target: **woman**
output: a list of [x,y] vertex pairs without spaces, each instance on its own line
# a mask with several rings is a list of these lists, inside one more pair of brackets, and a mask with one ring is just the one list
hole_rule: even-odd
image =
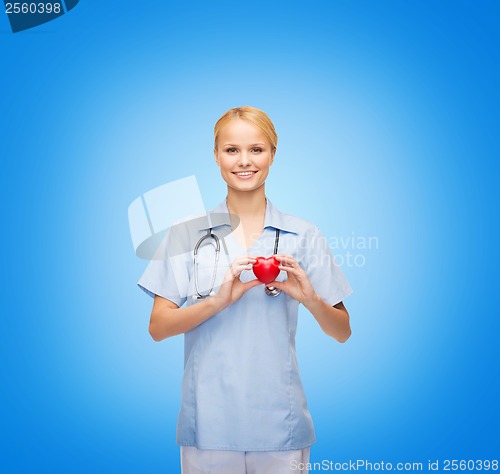
[[[227,198],[204,221],[196,220],[168,236],[167,251],[175,239],[185,242],[191,250],[207,232],[222,236],[220,257],[214,278],[214,239],[207,239],[198,252],[196,273],[194,269],[193,251],[150,263],[138,285],[155,298],[148,331],[156,342],[178,334],[185,333],[185,369],[182,385],[182,403],[177,426],[177,443],[181,445],[181,464],[183,474],[214,472],[218,474],[307,472],[303,465],[309,462],[309,448],[315,441],[313,423],[308,410],[295,355],[295,336],[299,303],[303,304],[316,319],[324,333],[344,343],[351,334],[348,312],[341,301],[353,291],[336,264],[324,237],[315,226],[305,220],[279,212],[265,196],[265,182],[276,154],[277,136],[272,122],[264,112],[252,107],[239,107],[228,111],[219,119],[214,128],[214,156],[227,187]],[[269,296],[252,271],[258,256],[268,257],[274,254],[279,262],[279,275],[268,286],[282,291],[276,297]]]

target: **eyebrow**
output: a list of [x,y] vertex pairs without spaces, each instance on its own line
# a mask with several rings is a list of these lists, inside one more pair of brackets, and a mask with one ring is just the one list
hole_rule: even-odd
[[[249,145],[250,147],[259,146],[265,146],[265,144],[263,143],[257,143]],[[224,147],[227,146],[232,146],[236,147],[240,145],[230,144],[232,143],[227,143],[223,145]]]

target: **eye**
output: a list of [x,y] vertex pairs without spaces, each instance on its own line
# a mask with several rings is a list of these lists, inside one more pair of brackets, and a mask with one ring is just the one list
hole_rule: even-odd
[[227,148],[226,151],[228,153],[235,153],[237,152],[237,148],[233,147],[229,147],[231,148]]
[[262,148],[258,147],[255,147],[250,150],[254,153],[261,153],[263,151]]

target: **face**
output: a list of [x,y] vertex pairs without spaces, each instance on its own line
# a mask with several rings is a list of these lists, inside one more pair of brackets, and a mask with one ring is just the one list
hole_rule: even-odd
[[260,129],[247,121],[239,119],[233,119],[220,130],[217,143],[217,148],[214,152],[216,162],[220,169],[221,174],[228,187],[241,191],[252,191],[262,186],[267,178],[270,167],[273,161],[275,152],[266,137]]

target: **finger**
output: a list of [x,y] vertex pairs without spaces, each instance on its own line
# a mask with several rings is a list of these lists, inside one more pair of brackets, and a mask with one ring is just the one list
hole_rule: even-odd
[[250,269],[252,268],[252,264],[240,263],[239,263],[235,261],[229,267],[227,272],[233,277],[231,278],[237,278],[241,274],[243,270]]
[[233,264],[231,267],[231,271],[234,277],[239,277],[241,273],[245,270],[251,270],[252,268],[252,264],[247,264],[244,263],[240,264]]
[[223,283],[226,283],[232,281],[237,277],[232,266],[231,265],[224,275]]
[[303,271],[300,267],[296,267],[280,265],[279,268],[279,269],[284,271],[288,274],[291,274],[295,276],[299,276],[302,275]]
[[298,266],[298,264],[294,258],[290,255],[284,254],[279,254],[274,256],[279,260],[281,264],[284,264],[291,267]]
[[274,257],[281,261],[281,260],[288,259],[293,259],[293,256],[292,256],[288,254],[278,253],[280,254],[275,254]]
[[289,283],[287,281],[281,282],[283,281],[274,281],[265,285],[268,287],[273,287],[283,291],[287,294],[288,294],[289,287]]
[[255,279],[248,282],[244,283],[243,283],[245,290],[246,291],[250,289],[263,284],[263,283],[258,280],[259,279]]
[[248,256],[243,256],[241,257],[237,257],[233,262],[233,264],[245,264],[254,263],[257,261],[256,258]]
[[230,267],[232,275],[234,279],[238,278],[243,270],[244,269],[239,267],[241,266],[233,265]]

